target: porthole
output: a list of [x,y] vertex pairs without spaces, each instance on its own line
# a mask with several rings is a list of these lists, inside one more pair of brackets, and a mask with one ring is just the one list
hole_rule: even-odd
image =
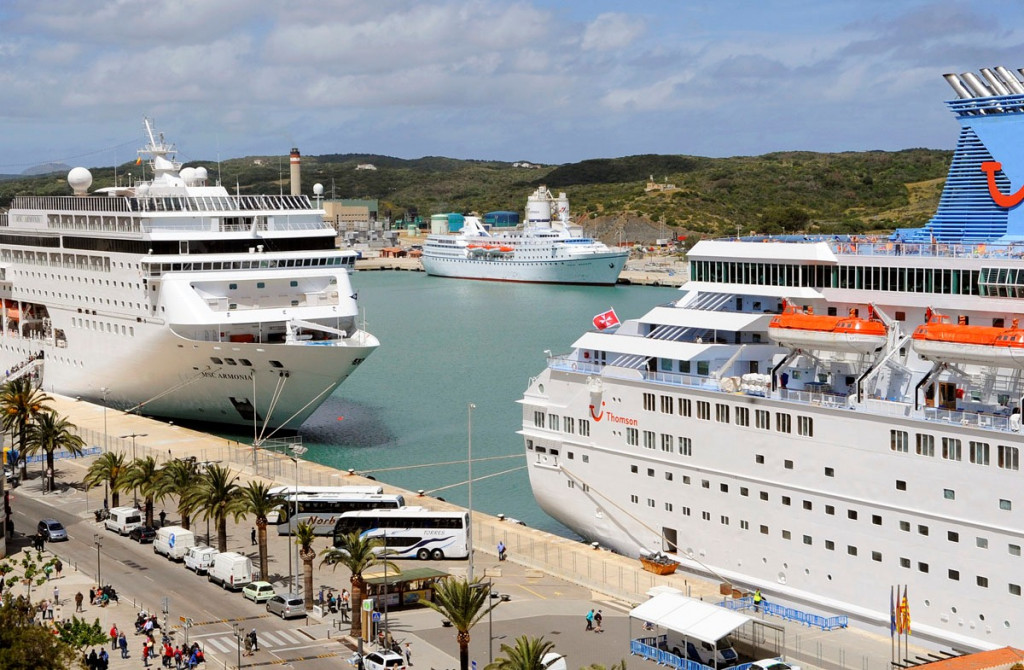
[[978,617],[980,621],[985,621],[985,615],[983,614],[979,614]]
[[786,574],[783,572],[779,572],[777,576],[777,580],[779,584],[783,584],[783,585],[787,583]]
[[538,389],[540,393],[544,393],[544,386],[543,384],[539,384],[538,387]]
[[957,612],[957,608],[954,606],[952,607],[951,608],[951,612],[954,614],[958,613]]

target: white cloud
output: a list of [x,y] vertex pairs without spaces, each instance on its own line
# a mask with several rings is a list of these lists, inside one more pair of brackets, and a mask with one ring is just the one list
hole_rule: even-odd
[[645,26],[643,19],[621,13],[605,13],[598,16],[590,23],[586,27],[583,33],[581,47],[585,51],[592,50],[605,51],[622,49],[633,43],[644,32]]

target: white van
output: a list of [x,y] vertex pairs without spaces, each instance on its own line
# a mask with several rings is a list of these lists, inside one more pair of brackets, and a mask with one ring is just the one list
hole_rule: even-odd
[[181,561],[188,550],[195,545],[195,537],[193,532],[178,525],[159,528],[153,543],[154,553],[165,555],[169,560]]
[[138,509],[131,507],[116,507],[109,510],[109,516],[104,523],[106,529],[114,531],[122,535],[126,535],[135,528],[143,525],[143,521],[141,513]]
[[220,584],[224,589],[238,590],[254,580],[254,574],[252,562],[247,556],[234,552],[219,553],[214,557],[212,566],[208,570],[208,581]]
[[678,656],[712,667],[724,668],[738,664],[738,656],[732,645],[731,639],[727,636],[718,640],[716,645],[691,638],[684,638],[681,633],[671,630],[667,630],[667,650]]
[[196,545],[189,548],[186,552],[183,560],[185,568],[194,571],[198,574],[207,572],[212,565],[214,557],[219,553],[216,549],[203,545]]

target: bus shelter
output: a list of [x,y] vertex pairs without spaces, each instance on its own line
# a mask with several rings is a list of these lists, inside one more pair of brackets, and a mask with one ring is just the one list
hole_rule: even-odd
[[429,568],[413,568],[397,573],[392,572],[386,575],[366,576],[366,595],[373,598],[377,610],[383,610],[386,602],[387,609],[397,609],[417,605],[422,601],[432,601],[434,585],[439,581],[450,576],[449,573]]
[[[751,617],[722,607],[684,596],[680,592],[658,594],[630,611],[630,652],[669,667],[685,670],[702,670],[736,665],[738,660],[728,640],[729,636],[752,621]],[[642,630],[638,636],[633,635],[634,619]]]

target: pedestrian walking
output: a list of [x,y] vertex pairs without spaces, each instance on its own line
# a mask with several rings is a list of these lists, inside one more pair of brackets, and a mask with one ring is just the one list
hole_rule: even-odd
[[97,653],[94,648],[89,654],[86,659],[85,664],[89,670],[98,670],[99,661]]
[[106,649],[102,648],[99,654],[99,670],[108,670],[109,664],[109,656]]
[[753,598],[753,602],[755,613],[759,613],[763,599],[760,589],[756,589]]
[[244,656],[252,656],[253,654],[252,645],[252,641],[250,637],[246,636],[244,641],[244,645],[245,651]]
[[56,577],[59,579],[62,575],[63,564],[59,558],[55,562],[54,566],[56,573]]
[[499,561],[504,561],[505,559],[506,547],[503,541],[499,541],[497,546],[497,550]]
[[323,607],[324,603],[324,589],[325,588],[321,587],[318,593],[317,601],[319,606]]
[[121,658],[125,659],[129,658],[127,640],[124,632],[120,632],[118,638],[118,644],[121,654]]
[[55,605],[60,605],[59,588],[58,586],[54,586],[53,591],[53,600]]
[[599,609],[594,615],[594,620],[595,632],[599,633],[603,632],[602,625],[603,618],[602,614],[602,610]]
[[257,543],[257,531],[255,527],[252,527],[251,532],[251,545],[255,546]]
[[590,609],[586,616],[586,626],[585,631],[593,631],[594,615],[594,609]]
[[74,597],[76,605],[76,612],[80,612],[84,611],[83,608],[84,596],[79,590]]
[[249,634],[249,638],[251,639],[253,650],[255,652],[259,651],[259,647],[258,642],[256,630],[254,627]]
[[112,650],[116,650],[118,647],[119,632],[115,622],[112,626],[109,632],[110,640],[111,638],[111,646]]
[[407,665],[412,666],[413,664],[411,660],[411,647],[409,642],[405,643],[404,653]]

